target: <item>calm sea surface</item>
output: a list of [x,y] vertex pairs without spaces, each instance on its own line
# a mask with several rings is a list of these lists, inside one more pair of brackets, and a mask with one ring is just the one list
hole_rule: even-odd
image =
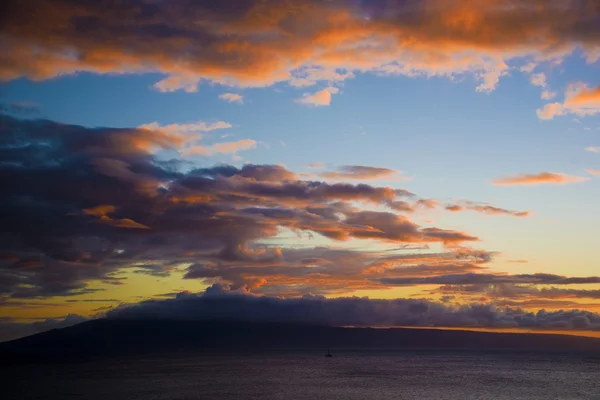
[[3,377],[2,392],[8,388],[8,396],[0,395],[1,399],[100,399],[104,400],[139,399],[370,399],[600,399],[600,358],[583,355],[555,355],[528,353],[475,353],[432,351],[357,351],[333,349],[334,358],[325,358],[322,351],[283,351],[251,354],[212,356],[191,354],[165,357],[124,358],[81,363],[14,367],[0,372]]

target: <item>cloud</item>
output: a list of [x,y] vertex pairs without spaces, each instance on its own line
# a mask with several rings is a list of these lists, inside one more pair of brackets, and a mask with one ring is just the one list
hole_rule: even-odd
[[586,298],[593,299],[600,299],[600,290],[575,289],[552,287],[544,287],[540,288],[529,285],[520,285],[512,283],[496,283],[494,284],[454,285],[444,285],[434,291],[436,292],[450,294],[465,294],[471,296],[479,296],[484,295],[488,300],[497,299],[518,299],[522,300],[543,299],[567,299],[571,298],[576,299]]
[[149,227],[142,224],[136,222],[129,218],[113,219],[107,215],[116,212],[116,207],[108,205],[101,205],[95,207],[83,210],[84,214],[98,217],[98,222],[122,228],[143,229],[149,229]]
[[571,176],[563,173],[545,172],[535,174],[525,174],[496,179],[493,181],[494,185],[502,186],[513,185],[536,185],[543,184],[560,185],[581,182],[590,178]]
[[557,115],[561,115],[565,112],[563,106],[559,103],[548,103],[542,108],[537,110],[537,114],[538,118],[544,120],[548,120],[552,119]]
[[[265,2],[250,0],[233,8],[231,0],[216,4],[208,1],[189,2],[185,0],[149,3],[139,0],[98,5],[92,2],[75,6],[69,0],[57,0],[51,4],[38,0],[12,0],[6,5],[3,29],[5,50],[0,61],[0,79],[9,80],[24,76],[34,81],[83,72],[102,74],[159,73],[165,76],[153,86],[160,91],[184,90],[193,93],[201,82],[250,87],[261,87],[283,82],[300,87],[323,83],[331,84],[353,78],[358,72],[385,75],[460,77],[467,74],[474,77],[477,91],[488,92],[495,88],[502,76],[507,75],[514,63],[528,63],[520,69],[531,71],[542,63],[559,61],[579,50],[589,63],[597,61],[599,44],[595,31],[598,6],[594,1],[578,5],[538,0],[517,4],[510,0],[488,0],[466,5],[459,1],[435,0],[417,4],[387,0],[372,2],[323,1],[313,0],[303,2],[302,7],[283,1]],[[331,93],[321,92],[314,104],[324,105],[330,102]]]
[[542,87],[546,87],[547,83],[546,81],[546,77],[544,73],[535,73],[530,76],[530,81],[532,85]]
[[40,109],[38,104],[30,102],[18,101],[11,102],[0,102],[0,113],[11,114],[19,116],[30,115],[36,115],[40,113]]
[[541,98],[544,100],[549,100],[554,98],[557,94],[558,93],[554,92],[548,90],[544,90],[543,92],[542,90]]
[[303,94],[301,98],[296,99],[297,102],[308,105],[317,107],[322,106],[329,106],[331,102],[332,94],[338,93],[339,89],[332,87],[328,87],[328,88],[318,91],[312,94],[308,93]]
[[320,162],[316,162],[314,163],[308,164],[307,163],[306,168],[315,169],[322,169],[326,168],[326,165],[324,163]]
[[[381,288],[381,283],[372,279],[400,274],[394,268],[422,265],[422,274],[475,271],[473,252],[456,252],[457,246],[480,239],[475,235],[453,229],[420,224],[394,212],[367,210],[382,207],[399,210],[417,206],[416,196],[406,190],[386,186],[307,180],[282,166],[245,164],[242,168],[223,164],[202,168],[179,160],[165,160],[161,150],[183,152],[198,145],[196,136],[212,126],[201,124],[174,125],[158,128],[89,128],[46,120],[24,119],[3,116],[0,173],[0,218],[4,223],[0,235],[0,299],[39,298],[77,295],[102,290],[102,286],[124,284],[127,271],[163,277],[184,269],[187,277],[204,275],[205,281],[224,280],[237,287],[247,286],[256,291],[280,295],[306,293],[346,293],[365,288]],[[449,247],[448,254],[402,257],[380,252],[325,250],[311,247],[305,253],[287,246],[267,246],[264,241],[275,237],[283,230],[290,230],[300,235],[319,235],[333,242],[367,239],[398,248],[408,245],[426,250],[428,245],[434,243]],[[209,146],[210,151],[233,152],[252,146],[252,142],[240,141]],[[376,171],[363,166],[358,172]],[[443,266],[452,262],[456,267]]]
[[585,151],[597,153],[600,153],[600,146],[590,146],[585,148]]
[[518,217],[526,217],[530,216],[531,212],[529,211],[519,211],[509,210],[493,206],[486,204],[481,204],[469,201],[465,201],[459,204],[449,204],[445,206],[445,209],[452,212],[459,212],[467,210],[473,211],[484,214],[491,215],[508,215]]
[[318,174],[321,178],[340,180],[402,180],[408,178],[395,176],[403,172],[386,168],[380,168],[367,166],[349,165],[339,167],[336,171],[323,172]]
[[484,274],[467,273],[463,274],[453,274],[430,277],[398,278],[383,278],[381,283],[389,285],[425,285],[438,284],[447,285],[500,284],[557,284],[561,285],[578,284],[595,284],[600,283],[600,277],[568,277],[559,275],[536,273],[538,274],[518,274],[514,275]]
[[234,103],[243,104],[243,96],[239,94],[231,93],[224,93],[218,96],[221,99],[230,103]]
[[353,297],[347,297],[328,299],[323,297],[308,295],[301,298],[287,299],[254,296],[243,291],[233,290],[227,285],[213,285],[201,294],[191,294],[183,293],[172,299],[144,301],[134,305],[120,307],[108,313],[108,318],[117,319],[159,319],[164,318],[184,320],[211,320],[220,319],[244,321],[271,321],[323,324],[335,326],[422,326],[500,328],[510,328],[582,329],[593,330],[600,330],[600,315],[588,311],[578,310],[548,312],[543,309],[535,313],[512,307],[497,307],[492,304],[476,303],[458,305],[448,304],[422,299],[392,299],[388,300]]
[[209,145],[201,145],[200,142],[204,137],[203,132],[209,132],[214,130],[231,128],[232,124],[222,121],[210,123],[199,121],[194,123],[161,125],[156,122],[140,125],[137,129],[145,130],[173,137],[178,139],[178,143],[177,150],[184,156],[191,156],[195,155],[207,157],[213,156],[217,154],[235,154],[240,151],[245,151],[255,149],[257,142],[251,139],[244,139],[236,141],[216,143]]
[[244,151],[254,149],[256,146],[257,142],[251,139],[244,139],[236,141],[218,143],[208,146],[203,146],[199,145],[189,146],[181,150],[181,154],[184,156],[198,155],[208,157],[219,153],[224,154],[235,154],[240,151]]
[[303,67],[293,71],[292,76],[289,82],[290,85],[296,87],[302,87],[311,86],[323,81],[327,81],[332,83],[346,80],[355,76],[352,72],[345,70],[340,70],[336,68],[317,66],[309,66],[307,67]]
[[183,124],[177,124],[161,125],[156,122],[149,123],[138,126],[139,129],[144,129],[156,131],[165,131],[165,132],[181,134],[199,132],[207,132],[219,129],[227,129],[232,127],[232,125],[223,121],[219,121],[212,123],[201,121]]
[[586,169],[585,171],[590,174],[596,176],[600,176],[600,170],[590,169]]
[[569,114],[577,115],[581,117],[593,115],[600,113],[600,87],[591,88],[587,84],[580,82],[569,84],[565,94],[565,98],[563,103],[556,102],[547,104],[541,109],[536,110],[538,117],[543,120],[550,120],[557,116],[561,116]]
[[181,75],[170,75],[159,81],[152,86],[159,91],[168,93],[177,91],[182,90],[188,93],[194,93],[198,91],[198,85],[200,78],[192,75],[186,74]]

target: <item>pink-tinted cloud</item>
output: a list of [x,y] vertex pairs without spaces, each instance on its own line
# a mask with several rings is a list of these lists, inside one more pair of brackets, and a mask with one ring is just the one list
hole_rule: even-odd
[[332,94],[338,93],[339,89],[332,87],[327,88],[311,94],[310,93],[306,93],[301,97],[296,100],[299,103],[317,107],[324,106],[328,106],[331,104]]
[[181,154],[185,156],[197,155],[208,157],[219,153],[224,154],[235,154],[240,151],[244,151],[254,149],[256,146],[257,142],[251,139],[243,139],[237,141],[217,143],[209,146],[196,145],[187,147],[181,150]]
[[600,170],[590,169],[586,169],[586,172],[592,175],[596,176],[600,176]]
[[496,179],[493,181],[494,185],[502,186],[515,185],[539,185],[543,184],[558,185],[581,182],[590,179],[588,178],[568,175],[563,173],[545,172],[535,174],[525,174]]
[[219,94],[219,98],[223,100],[228,102],[233,103],[243,104],[243,96],[239,94],[231,93],[224,93],[220,95]]

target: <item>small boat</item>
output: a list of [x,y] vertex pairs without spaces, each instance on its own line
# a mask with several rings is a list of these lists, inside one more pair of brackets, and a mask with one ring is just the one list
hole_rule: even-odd
[[329,347],[327,350],[327,355],[326,353],[325,357],[333,357],[329,350]]

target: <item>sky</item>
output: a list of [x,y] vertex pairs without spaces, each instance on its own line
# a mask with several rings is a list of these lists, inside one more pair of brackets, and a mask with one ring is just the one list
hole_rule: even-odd
[[[271,301],[293,314],[299,302],[329,310],[327,323],[349,325],[534,329],[600,332],[600,273],[597,255],[600,185],[600,5],[597,1],[427,0],[236,1],[142,0],[97,2],[22,0],[5,3],[0,37],[4,50],[0,58],[0,340],[93,318],[120,315],[174,315],[198,319],[231,315],[206,313],[201,303],[206,296]],[[353,310],[344,315],[340,303]]]

